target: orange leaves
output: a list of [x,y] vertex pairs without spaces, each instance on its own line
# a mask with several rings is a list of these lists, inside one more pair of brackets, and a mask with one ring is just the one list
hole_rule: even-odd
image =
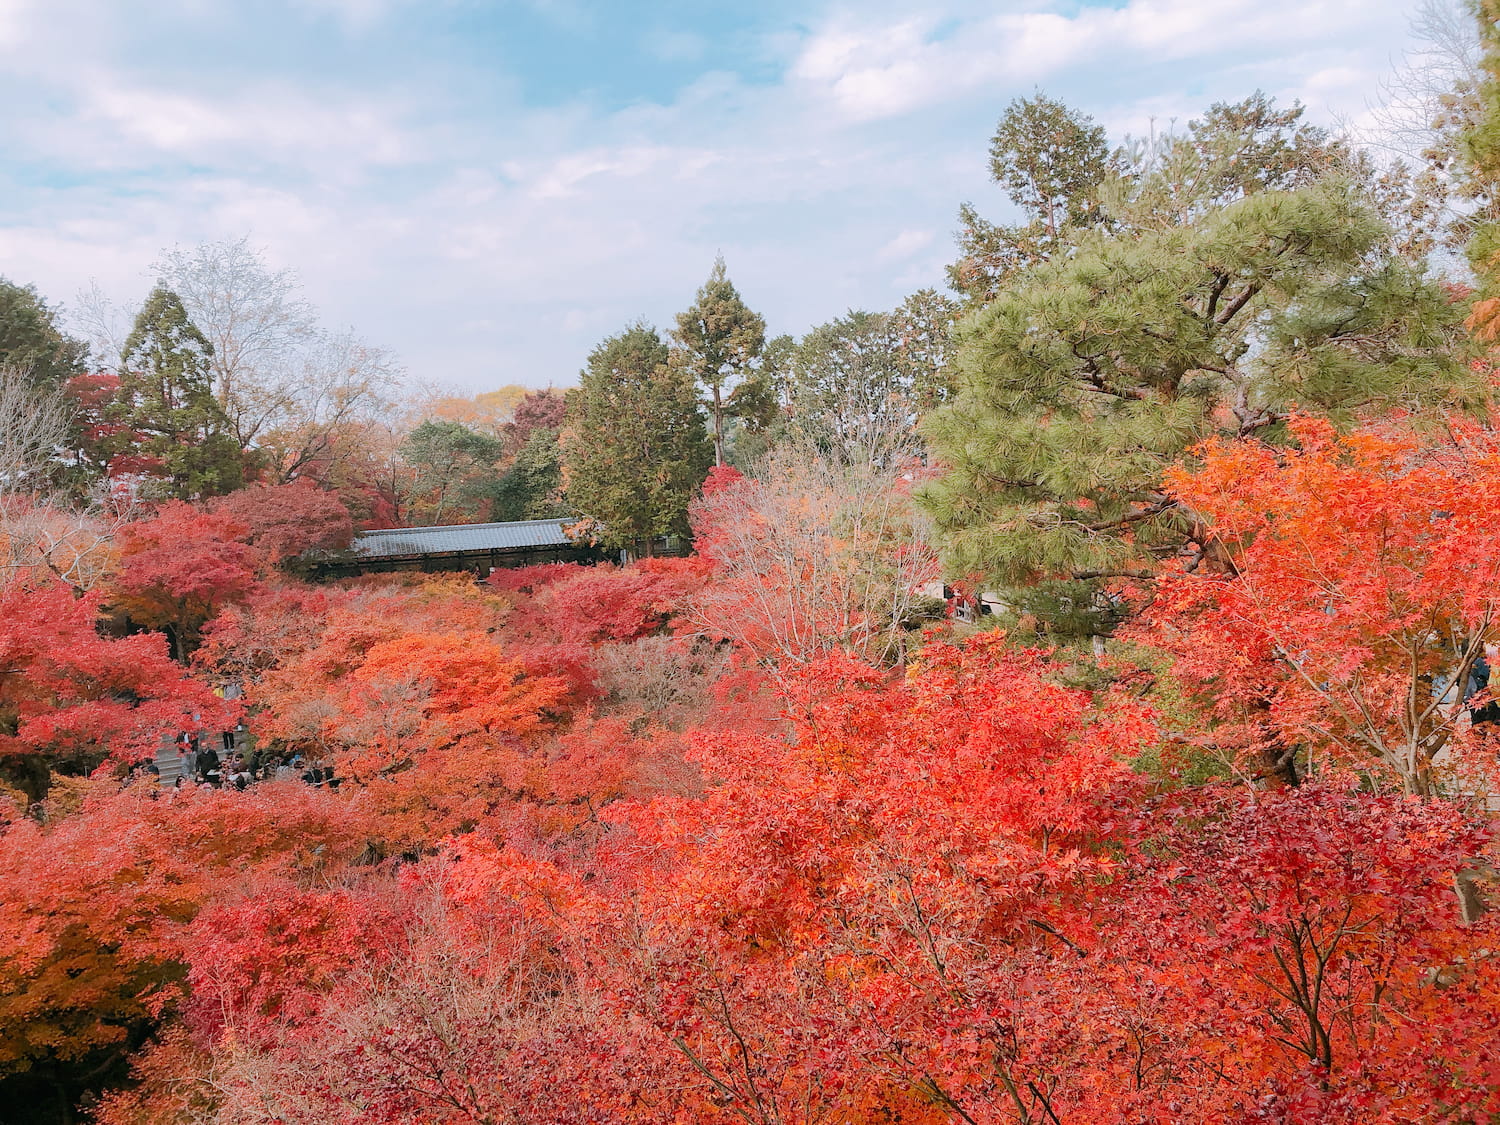
[[183,993],[181,964],[187,957],[186,928],[207,901],[236,889],[242,881],[273,874],[295,878],[328,866],[347,863],[363,845],[364,833],[347,804],[301,786],[265,786],[245,793],[184,791],[169,801],[145,785],[117,793],[111,782],[95,783],[82,808],[48,829],[26,820],[11,823],[0,837],[0,883],[14,891],[0,899],[0,1070],[19,1070],[48,1056],[75,1059],[122,1044],[130,1033],[172,1008]]
[[1199,470],[1176,470],[1167,481],[1177,498],[1211,526],[1222,549],[1217,566],[1166,575],[1142,639],[1163,644],[1178,655],[1177,671],[1215,698],[1220,717],[1243,744],[1306,741],[1345,762],[1382,765],[1410,792],[1431,792],[1433,761],[1450,741],[1458,708],[1442,705],[1443,684],[1467,672],[1493,628],[1500,603],[1500,523],[1492,517],[1500,498],[1500,448],[1488,433],[1457,427],[1449,444],[1424,444],[1405,434],[1367,430],[1339,437],[1327,423],[1301,418],[1292,426],[1300,447],[1283,451],[1248,443],[1209,446]]
[[46,753],[56,760],[68,757],[88,769],[107,755],[129,763],[152,755],[164,733],[195,724],[194,714],[203,722],[231,725],[236,708],[215,697],[168,658],[161,637],[145,634],[122,638],[103,638],[96,629],[100,599],[93,593],[79,597],[60,585],[31,589],[15,584],[0,590],[0,707],[10,720],[0,731],[0,754]]
[[426,689],[421,707],[427,727],[417,735],[430,746],[479,736],[527,738],[539,733],[547,723],[546,713],[563,700],[568,686],[557,678],[527,678],[522,662],[506,658],[484,634],[413,634],[372,645],[353,674],[353,681],[366,691],[356,693],[350,704],[356,705],[377,695],[385,684],[412,682]]
[[[247,690],[258,711],[254,731],[331,763],[347,785],[367,790],[381,813],[387,840],[401,847],[429,846],[444,834],[473,823],[507,794],[526,789],[536,741],[564,714],[572,689],[562,677],[532,672],[530,664],[503,651],[495,632],[505,617],[506,605],[490,595],[447,581],[413,589],[378,587],[333,599],[309,631],[287,631],[288,644]],[[234,634],[257,633],[253,622],[235,627]],[[276,619],[274,603],[259,611]],[[216,640],[213,654],[224,652]]]
[[[1118,755],[1135,750],[1146,728],[1125,702],[1096,713],[1085,695],[1047,683],[1041,657],[1007,652],[997,638],[962,647],[932,646],[904,680],[838,656],[814,663],[788,678],[790,739],[727,735],[700,740],[695,754],[712,785],[702,799],[611,809],[611,819],[632,829],[623,847],[673,861],[639,890],[653,938],[648,955],[661,988],[677,998],[661,1017],[721,1081],[744,1089],[746,1071],[758,1074],[765,1097],[792,1103],[809,1099],[833,1117],[905,1089],[967,1099],[996,1049],[990,1008],[1017,983],[999,961],[1000,951],[1091,943],[1087,929],[1063,918],[1113,867],[1102,848],[1134,783]],[[958,1047],[960,1034],[969,1038],[971,1056]]]

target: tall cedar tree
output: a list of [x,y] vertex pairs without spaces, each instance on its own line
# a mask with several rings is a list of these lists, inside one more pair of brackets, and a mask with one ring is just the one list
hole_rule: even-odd
[[1237,106],[1218,106],[1136,172],[1109,185],[1104,193],[1113,228],[1076,231],[1069,251],[1017,273],[999,297],[958,326],[957,401],[930,418],[925,432],[948,473],[925,493],[954,570],[1013,587],[1015,603],[1055,625],[1094,634],[1107,629],[1116,602],[1097,584],[1122,577],[1150,578],[1161,560],[1181,553],[1200,561],[1214,550],[1205,523],[1162,488],[1163,471],[1206,437],[1277,439],[1292,405],[1346,422],[1366,411],[1412,407],[1479,394],[1476,377],[1453,361],[1455,307],[1433,279],[1384,250],[1387,231],[1356,185],[1324,170],[1334,162],[1323,135],[1298,124],[1300,106],[1280,112],[1259,96]]
[[576,389],[570,392],[564,450],[569,501],[578,512],[599,522],[599,540],[607,546],[651,552],[655,537],[688,533],[687,507],[712,463],[713,453],[699,408],[692,373],[669,362],[669,351],[654,328],[639,322],[600,344],[591,354]]
[[726,274],[725,260],[719,255],[706,283],[699,289],[693,306],[677,316],[677,329],[671,334],[679,347],[673,351],[673,361],[687,369],[703,392],[711,425],[716,466],[724,464],[725,418],[736,418],[755,429],[768,423],[775,407],[769,379],[758,363],[766,343],[764,318],[750,310]]
[[123,424],[136,455],[156,464],[170,483],[170,493],[180,498],[225,494],[242,483],[242,451],[229,433],[229,423],[213,394],[211,367],[212,345],[189,319],[180,297],[160,284],[151,292],[125,343],[121,357],[120,387],[115,420]]

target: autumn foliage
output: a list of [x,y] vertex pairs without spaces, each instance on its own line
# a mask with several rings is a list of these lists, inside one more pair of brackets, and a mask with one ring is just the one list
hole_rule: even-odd
[[203,723],[232,725],[236,712],[169,658],[163,637],[154,633],[115,638],[99,634],[100,598],[93,594],[78,596],[61,584],[34,588],[18,584],[0,590],[0,757],[42,760],[54,767],[92,768],[107,758],[127,764],[153,754],[163,732]]
[[1169,486],[1214,529],[1222,565],[1172,573],[1161,583],[1149,619],[1137,632],[1176,653],[1176,672],[1208,697],[1217,724],[1209,737],[1223,746],[1250,751],[1250,773],[1301,745],[1303,756],[1359,767],[1374,765],[1406,793],[1431,794],[1464,762],[1455,738],[1465,714],[1456,697],[1494,632],[1500,605],[1500,526],[1491,516],[1500,497],[1500,449],[1489,431],[1455,425],[1450,442],[1435,444],[1393,431],[1339,435],[1325,422],[1301,418],[1294,425],[1295,450],[1245,443],[1207,447],[1201,468],[1170,473]]
[[[904,496],[823,491],[797,506],[794,465],[767,482],[716,472],[697,511],[701,554],[618,566],[547,565],[472,575],[395,575],[309,585],[283,565],[297,546],[336,542],[348,513],[304,485],[254,490],[213,507],[169,503],[123,530],[98,591],[30,579],[0,586],[0,764],[13,791],[1,830],[0,1090],[87,1106],[98,1125],[384,1125],[388,1123],[1046,1123],[1484,1121],[1500,1114],[1500,991],[1491,968],[1497,915],[1482,912],[1497,850],[1493,819],[1475,795],[1491,738],[1447,689],[1495,638],[1490,511],[1500,472],[1487,431],[1454,425],[1443,440],[1298,420],[1292,446],[1209,446],[1167,480],[1176,502],[1215,531],[1198,566],[1169,569],[1128,637],[1097,662],[953,623],[924,634],[887,595],[933,567]],[[236,744],[260,763],[250,785],[164,787],[139,768],[176,731],[197,730],[208,744],[243,720]]]

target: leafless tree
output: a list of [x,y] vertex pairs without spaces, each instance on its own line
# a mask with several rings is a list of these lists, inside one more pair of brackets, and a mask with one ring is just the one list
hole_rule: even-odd
[[702,499],[695,509],[695,528],[721,571],[690,613],[705,633],[728,638],[777,666],[793,665],[830,651],[842,650],[872,661],[894,661],[904,657],[906,640],[925,587],[940,574],[926,522],[911,500],[912,477],[921,471],[914,460],[902,464],[846,463],[825,456],[807,443],[793,441],[774,449],[746,480]]
[[[312,306],[303,297],[294,271],[269,267],[262,252],[245,238],[168,251],[154,267],[164,282],[182,297],[190,317],[214,346],[212,365],[216,394],[242,447],[251,448],[274,434],[279,471],[290,480],[310,461],[325,456],[330,433],[382,404],[383,398],[399,381],[401,372],[391,353],[357,339],[352,332],[331,332],[319,326]],[[299,437],[288,450],[288,435]]]
[[102,493],[81,504],[68,499],[52,497],[8,497],[0,514],[0,533],[3,537],[4,551],[0,583],[53,578],[81,594],[96,588],[114,571],[115,557],[110,545],[122,526],[141,515],[131,505],[118,503]]
[[0,496],[10,497],[20,493],[29,493],[37,488],[50,462],[54,461],[66,443],[68,430],[68,415],[62,394],[38,388],[27,370],[7,365],[0,367]]
[[158,277],[182,299],[194,324],[204,333],[213,347],[211,363],[215,393],[244,445],[253,441],[281,396],[295,363],[288,362],[316,332],[316,319],[311,305],[300,296],[300,285],[293,271],[269,269],[261,251],[251,245],[247,236],[237,240],[205,243],[191,248],[178,247],[166,252],[153,268]]
[[1379,101],[1370,108],[1371,127],[1354,131],[1365,152],[1374,153],[1384,169],[1376,181],[1377,194],[1388,197],[1385,209],[1413,246],[1451,256],[1466,245],[1476,224],[1500,218],[1500,185],[1475,176],[1462,157],[1462,136],[1480,117],[1481,55],[1475,13],[1467,0],[1422,0],[1412,17],[1411,30],[1416,46],[1404,54],[1395,72],[1382,83]]
[[87,342],[93,369],[114,371],[118,366],[132,322],[130,314],[104,292],[96,279],[91,281],[87,288],[79,292],[68,317],[70,331]]
[[281,398],[263,426],[265,446],[274,453],[276,470],[285,482],[297,478],[314,463],[330,464],[342,454],[340,438],[346,431],[372,423],[390,407],[389,397],[401,381],[402,369],[389,351],[363,342],[350,332],[331,334],[319,332],[306,342],[297,357],[294,377],[283,384]]

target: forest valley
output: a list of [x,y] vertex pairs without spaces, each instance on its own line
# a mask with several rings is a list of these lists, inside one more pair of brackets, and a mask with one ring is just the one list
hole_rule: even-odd
[[[1500,628],[1500,7],[1484,0],[1472,70],[1450,72],[1412,164],[1389,164],[1260,95],[1209,110],[1177,133],[1111,147],[1091,119],[1040,94],[1006,110],[990,154],[1018,223],[992,224],[965,204],[951,299],[926,291],[891,313],[854,312],[797,340],[769,338],[719,264],[667,338],[638,323],[599,344],[575,388],[390,406],[379,349],[317,332],[292,288],[244,243],[177,252],[119,348],[73,341],[30,288],[0,291],[0,575],[0,1118],[113,1125],[747,1123],[751,1125],[1492,1122],[1500,1120],[1500,733],[1492,674]],[[554,517],[633,562],[310,580],[310,561],[347,549],[358,527]],[[212,740],[241,726],[259,754],[312,762],[337,787],[274,773],[245,785],[167,784],[143,768],[182,730]],[[959,621],[931,591],[942,582],[997,612]],[[668,534],[691,540],[687,557],[648,557]]]

